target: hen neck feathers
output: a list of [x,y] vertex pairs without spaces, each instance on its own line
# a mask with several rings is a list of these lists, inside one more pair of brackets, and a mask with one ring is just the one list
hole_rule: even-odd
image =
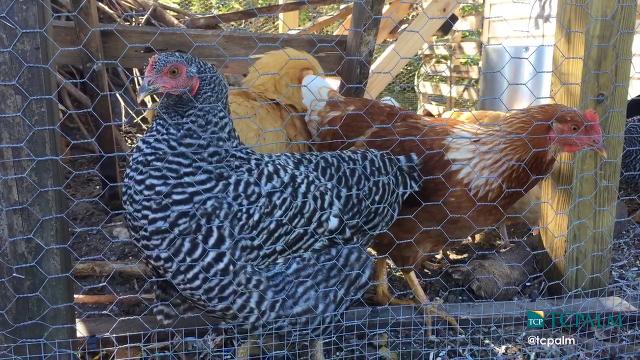
[[453,163],[451,170],[457,171],[456,179],[465,183],[466,187],[473,196],[480,201],[495,202],[500,199],[506,190],[529,190],[538,181],[550,172],[555,161],[555,149],[549,149],[547,137],[544,133],[544,126],[540,126],[532,120],[512,121],[506,120],[498,124],[486,124],[480,125],[460,124],[453,127],[447,143],[447,156]]
[[[161,139],[178,139],[181,145],[193,149],[232,149],[245,147],[240,141],[229,115],[229,109],[227,96],[228,88],[218,74],[206,74],[200,76],[200,88],[195,96],[165,94],[158,107],[157,111],[158,115],[152,131],[156,134],[162,134],[157,141],[164,141]],[[170,134],[175,136],[166,136]]]

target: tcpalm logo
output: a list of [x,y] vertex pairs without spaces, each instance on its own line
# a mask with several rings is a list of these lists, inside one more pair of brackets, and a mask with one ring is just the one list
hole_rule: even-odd
[[531,310],[527,310],[527,317],[528,321],[527,326],[529,328],[535,329],[539,329],[544,328],[544,321],[545,315],[544,311]]

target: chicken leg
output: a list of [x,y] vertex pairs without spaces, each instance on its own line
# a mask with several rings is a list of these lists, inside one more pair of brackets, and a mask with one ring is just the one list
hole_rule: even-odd
[[438,308],[438,304],[431,302],[424,291],[417,278],[415,271],[411,270],[404,273],[405,279],[411,288],[418,302],[423,305],[426,314],[427,330],[427,336],[431,338],[432,332],[432,323],[431,316],[433,315],[441,318],[445,320],[459,332],[463,332],[455,319],[444,310]]
[[376,294],[374,298],[376,303],[380,305],[411,305],[415,304],[415,301],[411,299],[399,299],[394,297],[391,292],[388,280],[388,270],[387,263],[385,258],[378,258],[375,260],[374,277],[376,285]]
[[501,239],[501,241],[499,245],[505,245],[509,244],[509,238],[507,230],[506,223],[504,222],[502,222],[499,227],[499,232]]
[[396,299],[391,293],[388,281],[388,270],[385,258],[378,258],[375,262],[375,267],[374,276],[376,283],[376,293],[375,300],[381,305],[406,305],[423,304],[427,322],[427,336],[431,337],[432,333],[432,323],[431,316],[435,315],[445,320],[458,331],[462,332],[456,320],[445,311],[438,308],[436,304],[431,303],[421,286],[414,271],[403,271],[406,280],[413,292],[415,299]]

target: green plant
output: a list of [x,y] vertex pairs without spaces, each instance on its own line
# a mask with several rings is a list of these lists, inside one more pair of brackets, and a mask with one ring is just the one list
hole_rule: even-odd
[[480,56],[476,55],[464,55],[460,57],[460,64],[463,65],[471,65],[476,66],[480,64]]
[[461,33],[461,38],[465,40],[480,40],[481,36],[481,30],[462,30]]
[[475,15],[482,12],[483,10],[483,5],[480,1],[479,3],[468,4],[464,4],[460,6],[460,11],[459,11],[461,16],[468,16]]

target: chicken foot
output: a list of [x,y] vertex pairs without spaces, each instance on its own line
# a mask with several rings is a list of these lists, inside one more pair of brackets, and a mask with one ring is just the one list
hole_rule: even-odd
[[324,349],[322,340],[314,340],[310,346],[313,349],[310,349],[310,356],[312,360],[325,360],[324,353]]
[[376,293],[374,298],[376,303],[380,305],[414,305],[416,302],[412,299],[400,299],[392,296],[388,280],[388,270],[386,260],[385,258],[379,258],[375,260],[374,276],[374,280],[376,284]]
[[506,223],[504,222],[502,222],[499,227],[499,232],[501,239],[501,244],[499,245],[504,245],[509,244],[509,238],[507,230]]
[[411,288],[418,302],[423,305],[426,317],[427,329],[427,336],[432,337],[432,323],[431,316],[436,316],[445,320],[460,333],[463,332],[454,318],[444,310],[438,308],[438,304],[430,301],[419,282],[417,277],[415,271],[411,270],[404,273],[405,279]]
[[260,346],[258,340],[256,336],[251,335],[246,342],[240,345],[236,350],[236,359],[241,360],[247,360],[253,355],[260,355]]
[[454,318],[445,311],[438,308],[438,304],[431,303],[426,294],[422,288],[416,275],[414,270],[407,271],[403,271],[406,280],[415,296],[415,299],[397,299],[391,293],[388,281],[388,270],[385,258],[378,258],[375,262],[374,278],[376,282],[376,293],[375,300],[382,305],[412,305],[419,304],[423,305],[425,313],[425,319],[427,327],[427,336],[432,337],[432,321],[431,316],[437,316],[445,320],[459,332],[463,332]]

